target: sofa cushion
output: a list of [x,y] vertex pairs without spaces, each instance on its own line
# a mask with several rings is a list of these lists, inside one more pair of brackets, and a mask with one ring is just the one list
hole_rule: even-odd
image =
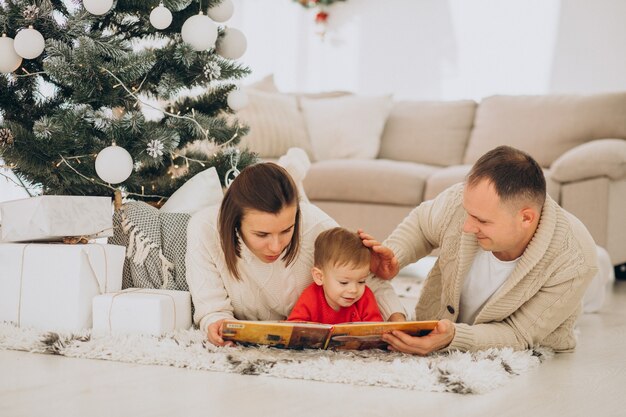
[[444,190],[453,185],[464,181],[472,166],[470,165],[456,165],[448,167],[435,171],[427,180],[423,200],[429,200],[434,198]]
[[439,102],[403,101],[395,103],[388,117],[382,137],[379,158],[403,161],[409,161],[442,166],[458,165],[462,162],[466,147],[474,120],[476,105],[475,101],[463,100],[465,101]]
[[378,155],[380,144],[380,139],[391,105],[391,96],[375,97],[365,97],[350,95],[339,97],[323,99],[313,99],[302,97],[300,101],[313,151],[316,160],[324,160],[345,158],[354,159],[373,159]]
[[307,195],[311,201],[319,200],[352,202],[375,203],[395,205],[412,205],[416,206],[421,202],[426,179],[440,168],[414,163],[377,159],[375,160],[334,160],[320,161],[312,165],[304,181],[304,187]]
[[607,176],[612,179],[617,180],[626,177],[626,140],[620,139],[605,139],[588,142],[566,152],[554,162],[551,168],[553,178],[561,182],[565,182],[576,181],[603,176]]
[[348,96],[352,96],[353,93],[346,91],[342,91],[338,90],[336,91],[328,91],[313,93],[302,92],[302,93],[297,92],[295,93],[287,93],[296,97],[297,97],[300,110],[302,110],[302,99],[327,99]]
[[290,147],[298,147],[304,149],[310,157],[312,152],[303,117],[298,107],[297,97],[285,94],[264,92],[253,90],[247,90],[249,102],[248,106],[238,111],[236,115],[238,119],[250,127],[250,132],[242,140],[240,145],[258,153],[261,158],[277,158],[286,153]]
[[549,167],[555,159],[568,150],[590,140],[604,138],[626,138],[626,93],[614,93],[583,96],[573,95],[527,96],[495,96],[487,98],[481,102],[478,108],[474,127],[469,141],[463,163],[472,164],[486,152],[500,145],[506,144],[530,153],[541,166]]

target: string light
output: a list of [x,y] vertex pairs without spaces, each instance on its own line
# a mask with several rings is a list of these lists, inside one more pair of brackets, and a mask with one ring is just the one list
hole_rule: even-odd
[[[75,173],[81,177],[85,179],[114,191],[118,191],[118,189],[106,183],[99,181],[92,177],[88,177],[78,171],[69,163],[68,159],[76,159],[76,156],[67,158],[67,159],[61,155],[58,156],[62,159],[56,166],[58,167],[62,164],[64,164],[68,167]],[[162,200],[169,198],[161,195],[144,195],[142,187],[142,194],[124,191],[125,195],[132,196],[140,196],[158,198]],[[152,190],[154,191],[156,188],[154,184],[152,184]]]

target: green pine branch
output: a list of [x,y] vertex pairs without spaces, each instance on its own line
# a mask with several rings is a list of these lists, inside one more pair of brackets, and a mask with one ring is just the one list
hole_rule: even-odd
[[[243,149],[235,155],[234,147],[248,131],[233,115],[226,102],[227,95],[251,70],[241,63],[222,58],[213,50],[198,52],[182,41],[180,30],[186,19],[198,13],[200,2],[190,0],[164,0],[163,4],[173,12],[173,20],[170,28],[160,31],[149,25],[149,14],[159,1],[118,0],[113,10],[103,16],[94,16],[84,10],[79,3],[70,4],[63,0],[5,0],[0,3],[0,26],[13,39],[19,30],[31,24],[46,38],[46,49],[39,58],[24,60],[16,73],[0,75],[0,130],[10,132],[11,141],[0,142],[0,156],[23,181],[40,186],[47,194],[112,195],[112,187],[98,178],[94,166],[95,155],[113,142],[129,151],[135,163],[134,171],[128,180],[119,185],[131,193],[167,197],[194,174],[215,165],[221,179],[235,164],[240,169],[257,161],[257,156]],[[142,113],[148,102],[159,105],[169,114],[148,118]],[[208,6],[218,4],[220,0],[203,0],[202,4],[204,12]],[[199,142],[207,145],[191,151],[189,147]],[[162,197],[142,197],[148,201]],[[33,6],[39,8],[33,19]],[[137,44],[145,44],[144,49],[137,49]]]

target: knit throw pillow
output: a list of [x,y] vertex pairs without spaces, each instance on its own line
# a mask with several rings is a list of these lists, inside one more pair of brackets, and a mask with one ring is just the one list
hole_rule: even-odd
[[157,209],[143,202],[132,201],[124,204],[121,209],[116,212],[113,219],[114,235],[108,243],[126,246],[126,257],[123,272],[122,288],[150,288],[189,291],[185,276],[186,232],[190,214],[161,212]]

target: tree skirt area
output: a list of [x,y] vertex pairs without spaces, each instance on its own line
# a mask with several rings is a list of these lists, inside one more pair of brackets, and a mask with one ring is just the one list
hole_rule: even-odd
[[362,351],[290,350],[262,347],[231,347],[217,348],[207,342],[200,330],[181,330],[161,336],[127,335],[92,338],[89,331],[74,333],[45,332],[17,327],[10,323],[0,323],[0,348],[38,353],[54,354],[74,358],[100,359],[141,364],[164,365],[191,369],[277,377],[370,386],[381,386],[412,390],[474,394],[488,392],[505,384],[512,378],[538,366],[542,361],[553,356],[551,351],[543,348],[523,351],[514,351],[510,349],[493,349],[472,353],[453,352],[422,357],[378,350]]

